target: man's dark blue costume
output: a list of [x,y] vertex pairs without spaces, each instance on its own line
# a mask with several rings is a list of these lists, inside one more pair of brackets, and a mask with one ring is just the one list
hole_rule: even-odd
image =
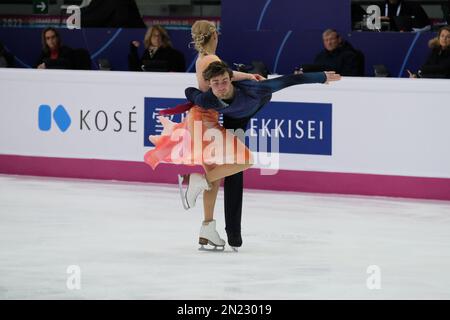
[[[317,72],[315,73],[310,73],[287,75],[263,81],[256,81],[246,80],[233,82],[234,90],[234,95],[231,99],[222,100],[216,97],[210,89],[204,92],[192,87],[185,89],[186,98],[191,102],[206,109],[213,109],[223,114],[224,116],[223,126],[227,129],[237,130],[238,129],[246,130],[249,120],[265,105],[272,99],[272,93],[293,85],[313,83],[325,83],[327,79],[325,72]],[[242,246],[241,229],[242,203],[243,193],[243,172],[230,176],[226,177],[224,181],[225,219],[226,229],[229,245],[235,247]]]

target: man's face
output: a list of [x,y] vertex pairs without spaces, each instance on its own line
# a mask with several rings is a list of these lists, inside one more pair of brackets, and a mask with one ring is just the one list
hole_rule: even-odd
[[228,99],[232,98],[233,94],[233,88],[229,74],[226,71],[223,75],[216,76],[210,79],[209,84],[211,88],[213,93],[217,98],[222,99]]
[[332,51],[336,49],[338,47],[339,43],[339,38],[337,34],[338,33],[332,32],[323,36],[323,42],[324,46],[327,51]]

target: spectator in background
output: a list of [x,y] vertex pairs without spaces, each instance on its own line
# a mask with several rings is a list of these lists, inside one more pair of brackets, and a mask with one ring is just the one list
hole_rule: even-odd
[[13,55],[6,50],[1,42],[0,43],[0,67],[3,68],[10,68],[15,66],[14,60],[15,60]]
[[[391,31],[412,31],[414,27],[414,29],[422,29],[430,25],[430,21],[428,16],[420,4],[416,2],[412,2],[400,0],[385,0],[385,7],[381,8],[383,16],[381,18],[382,21],[389,21]],[[407,18],[410,17],[412,21],[403,20],[402,24],[399,24],[400,20],[398,18],[396,23],[396,17],[403,17]],[[384,9],[384,16],[383,14]]]
[[63,46],[60,36],[57,30],[51,27],[50,27],[43,30],[42,35],[42,51],[40,56],[35,66],[39,69],[71,69],[72,67],[71,57],[72,51],[69,47]]
[[173,48],[170,38],[166,30],[162,26],[156,25],[149,28],[146,33],[144,39],[144,46],[145,50],[140,60],[138,56],[138,48],[141,44],[137,41],[130,42],[129,65],[129,71],[154,71],[185,72],[185,59],[183,54],[177,50]]
[[445,3],[442,3],[441,6],[443,14],[444,20],[448,23],[446,24],[450,25],[450,0]]
[[334,71],[344,76],[363,76],[364,72],[364,58],[361,52],[353,48],[353,46],[348,42],[342,39],[336,30],[328,29],[323,32],[323,40],[324,50],[319,53],[315,58],[314,63],[316,70],[302,70],[306,72],[317,71]]
[[[443,26],[438,32],[438,36],[430,40],[428,44],[431,49],[431,52],[427,60],[418,72],[420,77],[429,78],[450,78],[450,26]],[[410,78],[415,78],[419,75],[414,74],[407,69]]]
[[142,19],[140,12],[134,0],[92,0],[88,6],[81,8],[81,27],[101,27],[124,28],[146,28],[146,26]]

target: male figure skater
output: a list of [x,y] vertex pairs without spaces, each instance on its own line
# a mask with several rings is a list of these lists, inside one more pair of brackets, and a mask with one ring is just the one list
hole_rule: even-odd
[[[185,89],[186,98],[192,103],[206,109],[214,109],[224,115],[224,120],[223,124],[226,129],[241,129],[245,131],[249,121],[256,113],[270,101],[274,92],[293,85],[313,83],[325,83],[340,80],[340,75],[333,72],[318,72],[287,75],[267,80],[257,81],[245,80],[232,82],[233,71],[221,60],[210,64],[203,72],[204,79],[209,82],[210,90],[203,92],[193,87]],[[224,199],[226,231],[229,245],[235,250],[242,245],[241,226],[243,187],[243,171],[227,177],[224,181]]]

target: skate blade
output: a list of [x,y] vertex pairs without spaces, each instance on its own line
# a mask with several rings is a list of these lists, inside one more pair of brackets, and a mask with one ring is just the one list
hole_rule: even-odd
[[238,247],[235,247],[231,246],[232,251],[234,252],[238,252]]
[[182,203],[184,209],[187,210],[190,208],[185,197],[182,184],[184,179],[182,175],[178,175],[178,181],[180,196]]
[[[226,246],[217,245],[205,238],[199,238],[199,244],[202,246],[198,249],[201,251],[224,251],[225,247]],[[205,245],[209,245],[213,247],[212,248],[208,247],[205,247]]]
[[209,244],[213,246],[212,248],[208,247],[206,247],[203,245],[202,244],[198,250],[201,251],[218,252],[223,252],[225,248],[224,246],[216,246],[212,244]]

